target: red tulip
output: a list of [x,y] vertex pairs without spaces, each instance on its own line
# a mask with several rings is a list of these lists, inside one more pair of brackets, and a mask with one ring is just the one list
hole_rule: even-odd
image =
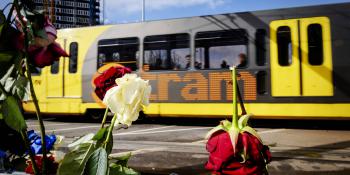
[[95,90],[96,95],[102,100],[104,98],[106,91],[113,87],[116,86],[115,80],[118,78],[120,78],[127,73],[131,73],[131,69],[123,66],[115,66],[117,67],[112,67],[103,72],[103,73],[94,80]]

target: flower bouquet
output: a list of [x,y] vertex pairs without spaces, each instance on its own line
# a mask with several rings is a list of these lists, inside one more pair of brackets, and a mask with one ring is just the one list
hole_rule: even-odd
[[[131,153],[121,157],[109,157],[112,151],[113,145],[113,137],[112,132],[114,128],[118,129],[130,127],[133,121],[137,120],[140,111],[149,104],[149,96],[151,92],[151,88],[147,81],[144,81],[135,74],[129,74],[130,69],[119,66],[117,67],[111,67],[96,78],[94,82],[96,87],[95,91],[98,95],[98,96],[103,98],[103,103],[107,106],[101,127],[96,134],[91,133],[84,136],[69,145],[70,151],[65,156],[59,166],[58,171],[58,175],[68,175],[73,174],[77,175],[84,174],[89,174],[93,175],[97,174],[106,175],[135,175],[140,174],[127,166],[127,162],[131,155]],[[114,115],[110,125],[106,127],[106,120],[109,108]],[[110,80],[116,78],[113,82]]]
[[[221,175],[227,175],[231,174],[240,175],[259,175],[268,174],[266,165],[271,161],[271,154],[268,147],[263,144],[261,139],[258,134],[254,129],[247,125],[250,114],[246,114],[243,102],[240,96],[236,80],[236,72],[235,68],[231,68],[232,73],[233,95],[233,103],[234,109],[232,118],[232,122],[226,120],[221,122],[218,126],[211,130],[207,135],[208,143],[207,141],[206,149],[210,154],[209,159],[205,165],[205,168],[214,174]],[[240,99],[243,115],[238,119],[237,93]]]
[[[62,56],[69,56],[55,41],[57,33],[55,28],[43,11],[35,10],[35,5],[33,1],[21,0],[14,0],[8,4],[4,8],[10,7],[9,13],[5,15],[3,10],[0,10],[0,61],[1,65],[0,74],[0,128],[2,139],[7,140],[4,142],[0,142],[0,148],[3,156],[9,164],[14,164],[18,158],[28,158],[32,174],[49,174],[51,170],[48,170],[48,166],[53,159],[47,157],[48,150],[53,142],[49,142],[45,133],[45,128],[36,96],[32,79],[32,71],[45,66],[50,66]],[[40,128],[40,137],[34,140],[30,140],[28,135],[32,134],[27,132],[27,125],[20,105],[30,100],[34,105],[37,118]],[[14,167],[9,168],[5,167],[6,171],[12,171]],[[42,156],[35,155],[40,149]],[[41,146],[33,148],[33,144],[39,145],[39,141]]]

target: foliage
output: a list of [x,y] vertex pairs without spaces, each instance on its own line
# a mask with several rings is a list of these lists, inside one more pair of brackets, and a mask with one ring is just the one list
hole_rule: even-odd
[[[97,174],[102,175],[108,174],[129,175],[139,174],[127,166],[127,162],[131,155],[131,153],[126,156],[120,157],[108,158],[108,155],[111,154],[112,149],[113,145],[113,141],[112,134],[109,134],[110,130],[110,126],[102,128],[92,137],[92,133],[86,135],[77,140],[70,145],[71,151],[66,154],[58,169],[58,175],[78,174],[86,174],[93,175]],[[106,138],[109,135],[109,139]]]

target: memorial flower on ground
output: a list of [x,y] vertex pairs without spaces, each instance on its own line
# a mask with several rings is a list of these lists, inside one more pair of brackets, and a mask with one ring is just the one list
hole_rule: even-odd
[[142,109],[144,107],[149,105],[149,98],[151,91],[151,87],[148,83],[148,81],[144,81],[135,74],[126,74],[121,78],[115,80],[117,86],[111,88],[107,92],[103,100],[103,102],[111,111],[117,115],[117,121],[122,124],[130,126],[133,121],[137,120],[139,113]]
[[[112,151],[113,145],[113,136],[112,131],[116,125],[116,129],[127,128],[131,125],[133,121],[137,120],[140,111],[149,104],[149,98],[151,91],[151,87],[148,82],[142,79],[135,74],[123,74],[130,70],[122,67],[119,68],[113,67],[103,73],[100,77],[96,78],[94,82],[96,86],[100,88],[99,91],[102,95],[104,89],[108,89],[103,99],[103,103],[107,106],[100,130],[96,134],[90,133],[80,138],[71,144],[69,146],[70,150],[61,162],[58,169],[58,175],[73,174],[89,174],[93,175],[98,174],[106,174],[115,175],[119,174],[138,175],[140,174],[127,166],[128,159],[130,158],[131,154],[124,155],[120,157],[109,157]],[[110,125],[109,126],[105,126],[109,108],[114,115]],[[111,83],[111,79],[117,76],[122,76],[112,81]],[[108,85],[104,85],[105,81]]]
[[114,81],[118,78],[122,78],[121,77],[128,73],[131,73],[131,69],[123,66],[118,66],[114,67],[111,67],[102,73],[101,75],[94,79],[95,91],[96,95],[102,100],[104,97],[107,91],[108,90],[113,87],[116,86],[116,82]]
[[[48,174],[56,174],[58,166],[58,164],[55,160],[55,158],[51,155],[52,156],[48,156],[47,163]],[[40,172],[42,172],[43,161],[43,157],[40,155],[36,155],[35,157],[35,161],[38,166]],[[34,174],[34,172],[32,167],[32,163],[29,159],[27,162],[27,166],[25,170],[26,173],[30,174]]]
[[266,166],[271,160],[271,154],[268,147],[263,144],[261,139],[256,131],[247,124],[250,117],[250,115],[243,115],[238,119],[237,95],[236,72],[235,68],[232,68],[233,88],[234,93],[233,100],[233,106],[234,108],[232,118],[232,122],[226,120],[221,122],[218,126],[211,130],[207,135],[208,142],[207,143],[206,148],[209,153],[209,158],[205,166],[206,169],[212,171],[213,174],[220,175],[259,175],[268,174]]
[[[13,2],[6,5],[5,7],[9,7],[7,16],[4,10],[0,10],[0,55],[1,60],[0,83],[0,96],[1,106],[0,123],[6,125],[5,127],[0,126],[1,131],[5,131],[4,138],[13,138],[13,136],[20,137],[24,143],[14,139],[8,139],[0,144],[0,147],[11,155],[11,162],[15,161],[12,155],[17,155],[17,157],[24,157],[24,153],[28,155],[30,160],[27,172],[37,174],[53,174],[56,168],[52,168],[52,158],[47,159],[47,150],[51,148],[54,138],[46,139],[45,129],[43,121],[41,116],[37,98],[35,94],[31,71],[35,67],[42,67],[51,65],[62,56],[69,56],[55,41],[58,33],[43,11],[35,10],[35,5],[33,1],[21,0],[13,0]],[[41,136],[33,140],[28,139],[27,127],[20,104],[30,99],[34,104],[39,125]],[[35,156],[35,153],[42,153],[42,157]],[[10,130],[6,129],[7,126]]]

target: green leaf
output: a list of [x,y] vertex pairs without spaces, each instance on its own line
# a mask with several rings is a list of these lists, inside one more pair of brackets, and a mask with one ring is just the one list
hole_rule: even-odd
[[108,166],[108,158],[107,153],[105,149],[100,147],[101,148],[99,148],[93,152],[88,161],[85,168],[85,173],[83,174],[92,175],[105,175],[107,174]]
[[249,118],[253,115],[251,114],[248,114],[241,116],[238,121],[238,125],[240,129],[241,129],[246,126],[247,126],[247,125]]
[[13,94],[18,96],[22,101],[26,101],[29,100],[30,88],[29,84],[29,80],[25,77],[24,76],[20,76],[15,82],[13,86],[12,93]]
[[0,80],[0,83],[4,85],[7,79],[9,78],[13,71],[15,67],[13,64],[8,68],[6,68],[8,69],[4,68],[1,69],[5,69],[2,73],[4,73],[0,75],[2,76]]
[[3,52],[1,53],[0,54],[0,62],[7,62],[11,61],[11,60],[13,57],[14,56],[12,52]]
[[6,18],[2,10],[0,10],[0,37],[2,33],[2,30],[6,24],[5,21],[6,23]]
[[121,164],[112,163],[111,165],[110,163],[109,170],[109,175],[139,175],[141,174],[132,169],[131,168],[120,165]]
[[0,105],[0,112],[1,110],[0,116],[0,120],[3,119],[2,109],[2,105]]
[[91,143],[93,142],[92,139],[94,136],[94,134],[92,133],[88,133],[90,134],[86,134],[86,135],[81,137],[70,144],[69,143],[68,148],[73,149],[77,146],[81,144],[87,143]]
[[107,130],[107,128],[106,127],[99,129],[99,130],[94,136],[92,139],[93,140],[100,140],[104,138],[105,133]]
[[205,138],[208,139],[212,136],[211,135],[218,131],[222,130],[226,131],[230,131],[228,130],[230,129],[232,125],[230,121],[226,120],[222,120],[224,121],[221,121],[219,125],[210,130],[206,135]]
[[[105,141],[108,134],[109,127],[104,127],[106,128],[101,128],[92,139],[97,141],[96,144],[98,147],[103,145]],[[113,146],[113,136],[111,133],[109,140],[109,141],[106,146],[107,155],[108,154],[110,154],[112,150]]]
[[41,30],[36,30],[35,32],[35,36],[37,36],[44,39],[48,39],[48,37],[46,31],[43,29],[39,29]]
[[92,143],[82,143],[74,149],[66,154],[64,158],[60,164],[57,173],[59,175],[70,175],[74,174],[75,175],[79,175],[83,174],[85,166],[91,155],[95,149],[96,149],[94,144]]
[[228,132],[232,143],[234,153],[235,151],[235,154],[237,150],[236,149],[238,139],[240,131],[238,128],[232,127],[231,128]]
[[3,103],[2,107],[1,108],[4,120],[8,126],[17,131],[17,132],[21,132],[27,128],[23,115],[19,106],[19,104],[15,97],[11,96],[8,96]]
[[117,161],[115,163],[126,167],[129,160],[132,154],[130,153],[132,152],[130,152],[126,154],[121,156],[116,157],[112,157],[111,160]]
[[[0,10],[0,25],[1,25],[5,24],[6,20],[6,17],[4,13],[3,14],[3,10]],[[1,31],[0,30],[0,32],[1,32]]]

